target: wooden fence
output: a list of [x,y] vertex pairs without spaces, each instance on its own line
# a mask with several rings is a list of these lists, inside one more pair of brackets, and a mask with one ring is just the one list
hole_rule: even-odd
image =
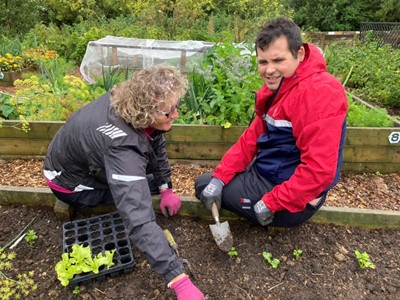
[[305,41],[314,43],[323,49],[326,46],[332,44],[348,44],[353,45],[359,40],[360,36],[360,31],[333,31],[331,32],[307,32],[303,33],[304,37],[305,37]]
[[[343,170],[351,172],[379,172],[383,173],[398,172],[400,168],[400,128],[362,128],[348,127],[344,152],[344,161]],[[239,137],[246,127],[236,126],[226,129],[220,126],[196,125],[174,125],[173,130],[166,134],[168,155],[171,160],[188,161],[207,164],[215,164],[229,148]],[[18,121],[3,121],[0,130],[0,159],[25,158],[43,158],[51,139],[64,122],[30,122],[30,131],[26,133],[19,129]]]

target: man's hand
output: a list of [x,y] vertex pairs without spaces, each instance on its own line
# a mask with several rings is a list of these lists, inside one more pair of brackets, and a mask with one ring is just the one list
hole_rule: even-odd
[[254,206],[254,208],[255,214],[259,223],[263,226],[265,226],[271,223],[272,223],[274,217],[274,213],[272,212],[268,209],[263,201],[264,200],[259,200]]
[[210,182],[205,188],[200,195],[200,199],[209,211],[210,210],[214,201],[217,205],[218,209],[220,209],[221,205],[222,190],[224,186],[224,184],[220,179],[216,178],[212,178]]
[[160,209],[162,213],[165,217],[172,216],[176,214],[177,214],[180,209],[181,205],[181,201],[178,195],[175,194],[172,190],[173,189],[165,189],[160,191],[161,200],[160,203]]

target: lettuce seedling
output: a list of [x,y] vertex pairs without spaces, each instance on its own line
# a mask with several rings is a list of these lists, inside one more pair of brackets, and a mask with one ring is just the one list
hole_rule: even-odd
[[27,242],[30,247],[32,247],[35,242],[36,241],[38,237],[35,230],[28,230],[24,238],[26,242]]
[[234,258],[234,257],[238,256],[238,252],[236,251],[235,247],[231,247],[230,252],[229,250],[228,254],[230,258]]
[[293,256],[294,256],[296,260],[299,260],[303,252],[303,250],[299,249],[295,249],[293,252]]
[[99,273],[99,269],[103,264],[109,268],[113,265],[113,256],[116,250],[114,249],[110,251],[105,251],[105,256],[101,253],[94,257],[92,257],[92,253],[90,247],[76,244],[72,246],[72,253],[63,253],[61,261],[58,262],[55,267],[55,271],[57,272],[57,277],[60,281],[63,286],[67,286],[72,278],[77,274],[85,273],[90,272],[97,274]]
[[272,254],[269,252],[265,251],[262,253],[265,260],[270,264],[272,268],[276,269],[279,265],[280,264],[280,260],[276,258],[272,258]]
[[76,285],[73,290],[72,293],[75,295],[79,295],[80,293],[80,287],[77,285]]
[[355,255],[359,264],[360,268],[363,269],[368,268],[375,269],[375,265],[371,262],[369,256],[367,252],[362,252],[362,253],[357,250],[355,251]]

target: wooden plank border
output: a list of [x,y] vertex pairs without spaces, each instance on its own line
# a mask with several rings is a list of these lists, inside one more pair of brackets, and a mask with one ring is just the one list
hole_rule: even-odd
[[[43,207],[53,209],[57,218],[67,221],[74,217],[77,210],[84,215],[101,214],[116,211],[115,205],[102,205],[96,208],[86,209],[75,209],[57,200],[49,188],[36,188],[9,186],[0,186],[0,205],[24,205],[32,207]],[[310,219],[310,222],[333,225],[350,226],[372,229],[400,229],[400,212],[392,211],[347,208],[324,206]],[[203,206],[199,200],[193,197],[181,197],[182,205],[179,215],[188,217],[212,220],[211,213]],[[237,215],[221,208],[220,215],[222,219],[237,220],[242,219]],[[154,210],[159,213],[159,196],[152,196]]]
[[[388,137],[394,132],[400,132],[400,128],[364,128],[348,127],[344,155],[343,171],[366,172],[376,172],[387,173],[400,171],[400,142],[391,144]],[[220,126],[200,125],[174,125],[173,130],[165,134],[167,141],[167,149],[170,160],[195,161],[218,161],[229,148],[239,137],[246,127],[242,126],[236,126],[226,129]],[[30,122],[30,130],[27,134],[21,130],[18,122],[5,120],[0,129],[0,159],[21,158],[39,158],[45,155],[49,144],[54,135],[65,122]]]

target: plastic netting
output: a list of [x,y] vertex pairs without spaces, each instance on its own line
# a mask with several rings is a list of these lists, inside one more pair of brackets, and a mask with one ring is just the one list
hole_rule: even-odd
[[89,42],[84,57],[80,66],[80,71],[85,80],[90,83],[94,83],[103,76],[104,72],[109,72],[116,69],[125,69],[134,70],[158,64],[164,64],[171,65],[178,68],[184,72],[190,71],[196,63],[201,62],[204,58],[208,49],[215,44],[211,42],[195,41],[172,41],[145,39],[128,38],[111,36],[107,36],[99,40]]

